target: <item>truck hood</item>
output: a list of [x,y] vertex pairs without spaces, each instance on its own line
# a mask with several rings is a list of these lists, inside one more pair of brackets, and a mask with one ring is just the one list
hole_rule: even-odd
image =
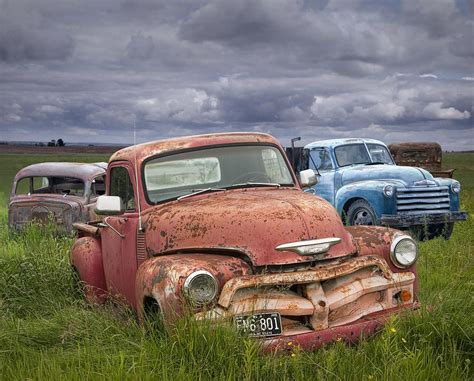
[[147,248],[152,255],[158,255],[183,251],[205,252],[214,251],[232,251],[239,255],[246,255],[255,266],[263,266],[280,265],[313,261],[314,257],[301,255],[287,251],[278,251],[274,248],[281,244],[304,240],[337,237],[341,238],[341,242],[333,246],[325,255],[325,259],[349,255],[356,251],[352,238],[345,229],[335,209],[323,199],[292,189],[269,189],[255,188],[251,189],[232,190],[191,197],[153,208],[144,216]]
[[[372,180],[378,180],[395,181],[407,187],[419,185],[438,185],[438,184],[431,174],[427,171],[423,169],[414,167],[390,165],[359,165],[355,166],[347,167],[342,168],[342,184],[346,185],[361,181]],[[419,183],[429,179],[427,184]]]

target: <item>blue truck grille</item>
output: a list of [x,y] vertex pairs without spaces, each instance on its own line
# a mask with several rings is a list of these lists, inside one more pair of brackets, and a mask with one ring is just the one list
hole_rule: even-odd
[[414,187],[414,188],[399,190],[397,192],[397,208],[399,213],[412,214],[422,214],[427,213],[431,214],[436,213],[445,213],[450,211],[449,187]]

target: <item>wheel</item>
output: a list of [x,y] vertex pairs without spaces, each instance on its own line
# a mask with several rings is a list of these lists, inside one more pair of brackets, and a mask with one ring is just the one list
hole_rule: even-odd
[[233,184],[238,184],[244,182],[271,182],[271,179],[266,173],[262,172],[255,171],[253,172],[248,172],[243,174],[239,176],[233,180]]
[[372,208],[369,203],[364,200],[357,200],[351,204],[347,212],[347,216],[346,223],[349,225],[376,225],[376,219],[375,214]]
[[454,227],[454,223],[444,223],[440,224],[436,224],[424,226],[417,226],[411,229],[411,231],[415,237],[419,240],[425,241],[433,239],[439,237],[441,237],[447,240],[451,237]]

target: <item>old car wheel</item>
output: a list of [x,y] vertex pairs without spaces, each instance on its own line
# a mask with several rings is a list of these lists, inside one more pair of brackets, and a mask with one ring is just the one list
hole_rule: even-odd
[[347,221],[348,225],[376,225],[376,218],[372,208],[369,203],[364,200],[358,200],[351,204],[348,210],[347,215]]

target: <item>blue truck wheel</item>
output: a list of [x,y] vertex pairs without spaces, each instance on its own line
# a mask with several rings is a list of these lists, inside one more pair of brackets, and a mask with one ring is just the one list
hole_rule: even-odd
[[376,225],[376,219],[375,214],[372,208],[368,202],[364,200],[360,199],[352,203],[349,208],[347,214],[347,221],[348,225]]

